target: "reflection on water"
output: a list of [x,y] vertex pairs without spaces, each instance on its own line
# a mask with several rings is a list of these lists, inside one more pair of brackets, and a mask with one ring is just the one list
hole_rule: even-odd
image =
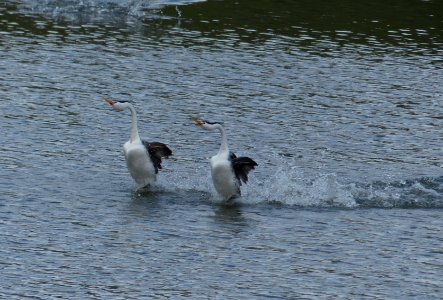
[[[442,12],[438,1],[416,1],[407,5],[400,1],[376,1],[356,3],[352,1],[331,1],[325,3],[318,1],[231,1],[177,1],[180,6],[167,5],[154,1],[118,1],[90,0],[79,3],[68,1],[47,1],[43,2],[25,1],[19,4],[12,1],[4,3],[8,9],[2,12],[2,17],[11,20],[10,24],[4,23],[0,24],[10,29],[16,25],[35,34],[48,34],[48,30],[62,33],[66,30],[95,31],[103,26],[124,28],[131,31],[136,30],[150,36],[155,28],[168,28],[176,34],[183,34],[184,41],[194,41],[199,34],[202,42],[213,39],[229,43],[233,40],[253,42],[262,42],[273,39],[277,36],[285,37],[279,42],[287,44],[297,43],[301,47],[309,47],[315,45],[324,51],[349,44],[369,44],[380,51],[387,45],[406,47],[412,51],[433,54],[439,53],[442,42]],[[188,5],[192,2],[199,4]]]
[[[138,31],[150,38],[157,38],[168,43],[178,43],[190,46],[217,42],[234,47],[239,46],[239,42],[258,43],[279,43],[288,51],[291,44],[311,51],[326,53],[346,47],[350,44],[363,46],[358,50],[364,55],[366,51],[384,53],[419,53],[431,55],[441,54],[442,45],[443,15],[438,1],[415,1],[406,5],[401,1],[375,1],[356,3],[352,1],[330,1],[326,3],[318,1],[271,1],[267,0],[255,1],[178,1],[169,5],[156,1],[116,1],[90,0],[79,3],[68,1],[24,2],[19,4],[8,0],[5,5],[9,9],[2,12],[2,17],[11,21],[0,24],[4,31],[12,31],[14,27],[18,27],[15,33],[50,34],[57,33],[63,36],[88,32],[92,33],[90,42],[107,42],[102,39],[115,31],[113,29],[118,28],[124,32]],[[173,32],[172,39],[165,34],[165,29]]]
[[235,226],[232,226],[234,230],[238,230],[248,225],[247,219],[243,216],[242,209],[240,204],[236,205],[217,205],[214,209],[215,214],[214,215],[214,220],[223,226],[225,226],[228,224],[232,224]]

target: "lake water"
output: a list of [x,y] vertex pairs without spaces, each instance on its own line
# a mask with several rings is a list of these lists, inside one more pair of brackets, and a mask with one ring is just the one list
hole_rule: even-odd
[[[441,299],[443,295],[443,37],[443,10],[440,1],[322,1],[167,1],[56,0],[36,1],[6,1],[0,2],[0,133],[0,298],[5,299],[383,299]],[[156,186],[149,192],[138,193],[124,162],[122,146],[130,134],[130,113],[116,113],[102,98],[132,101],[138,113],[140,134],[148,140],[164,142],[173,150],[173,157],[164,161]],[[253,158],[258,164],[235,207],[222,206],[212,186],[208,158],[218,151],[220,139],[218,132],[207,132],[192,124],[191,116],[224,123],[231,151]]]

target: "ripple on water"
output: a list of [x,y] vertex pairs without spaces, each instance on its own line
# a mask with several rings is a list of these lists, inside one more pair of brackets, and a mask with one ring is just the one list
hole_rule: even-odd
[[[401,20],[380,13],[365,19],[361,12],[371,13],[381,2],[351,14],[357,6],[340,9],[340,13],[317,14],[323,6],[295,10],[274,2],[269,10],[266,3],[211,1],[160,8],[164,17],[153,18],[151,14],[160,14],[158,7],[146,7],[147,2],[85,1],[80,10],[69,1],[60,1],[58,11],[51,1],[0,4],[1,59],[0,124],[5,141],[0,147],[0,224],[2,277],[0,295],[7,298],[122,298],[165,297],[248,298],[340,297],[361,298],[437,298],[441,293],[441,212],[442,204],[441,151],[442,89],[440,81],[441,38],[432,18],[417,18],[410,5],[394,10]],[[103,96],[132,101],[137,109],[142,137],[167,143],[173,150],[173,158],[165,160],[154,192],[136,192],[122,156],[122,145],[129,136],[130,115],[115,113],[103,100]],[[211,182],[208,158],[218,150],[219,133],[200,131],[189,119],[194,116],[224,122],[232,151],[252,157],[260,165],[250,176],[239,205],[228,207],[219,204]],[[434,2],[419,2],[423,10],[432,9]],[[384,5],[383,13],[396,4]],[[415,28],[404,20],[414,19]]]

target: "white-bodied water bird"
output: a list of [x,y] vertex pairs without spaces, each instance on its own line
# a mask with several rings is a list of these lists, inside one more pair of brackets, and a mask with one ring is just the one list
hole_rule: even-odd
[[226,134],[224,128],[220,123],[210,122],[193,118],[195,124],[207,130],[219,130],[221,134],[221,143],[219,151],[216,155],[211,157],[210,161],[212,178],[214,186],[216,190],[224,200],[228,201],[241,195],[240,187],[242,183],[247,183],[248,179],[248,173],[258,165],[255,161],[248,157],[237,157],[234,153],[229,151]]
[[130,139],[123,145],[124,154],[129,172],[132,177],[140,188],[148,187],[155,182],[158,171],[161,167],[162,157],[167,157],[173,154],[172,152],[165,144],[157,142],[149,142],[140,138],[138,130],[138,124],[136,112],[132,104],[126,101],[116,101],[106,98],[105,101],[111,105],[116,111],[124,111],[126,108],[130,110],[132,119]]

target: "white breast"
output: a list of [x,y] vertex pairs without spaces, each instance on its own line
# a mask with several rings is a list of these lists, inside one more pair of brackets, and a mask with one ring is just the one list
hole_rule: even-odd
[[124,152],[128,169],[131,175],[138,185],[139,187],[143,187],[154,182],[156,179],[155,169],[151,160],[144,146],[141,142],[136,142],[130,143],[129,141],[124,144]]
[[211,173],[213,181],[214,186],[216,190],[223,198],[227,200],[235,196],[239,195],[240,191],[238,181],[236,178],[231,166],[231,162],[227,158],[227,156],[216,155],[211,158]]

